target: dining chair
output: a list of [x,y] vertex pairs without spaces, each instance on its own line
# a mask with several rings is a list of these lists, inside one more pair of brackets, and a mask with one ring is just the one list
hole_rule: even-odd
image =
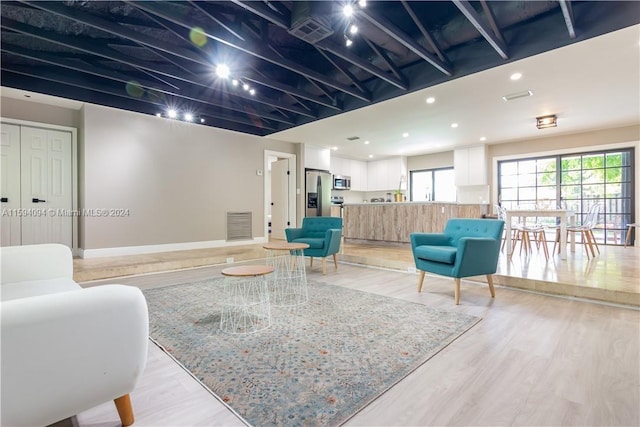
[[[539,250],[541,245],[547,261],[549,256],[544,226],[540,224],[527,225],[526,223],[520,223],[512,224],[513,235],[511,236],[512,242],[512,250],[509,256],[512,256],[515,251],[518,241],[520,241],[520,250],[519,254],[521,255],[524,248],[525,253],[532,253],[532,242],[531,235],[533,235],[533,241]],[[506,221],[506,217],[505,208],[498,205],[496,205],[499,219]],[[502,244],[501,251],[503,250],[506,239],[506,237]]]
[[[569,226],[566,228],[568,236],[568,232],[576,233],[580,233],[582,242],[584,246],[588,258],[594,257],[596,249],[600,255],[600,252],[593,230],[598,224],[598,218],[603,205],[600,204],[593,204],[586,215],[581,225]],[[555,254],[555,248],[560,240],[560,229],[557,230],[553,251]],[[590,256],[589,252],[591,252],[591,257]]]

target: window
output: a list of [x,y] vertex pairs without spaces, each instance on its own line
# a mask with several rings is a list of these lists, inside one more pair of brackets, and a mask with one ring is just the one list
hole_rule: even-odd
[[433,169],[413,171],[410,172],[410,201],[437,201],[456,202],[456,188],[454,182],[454,168],[442,168],[440,169]]
[[573,154],[498,162],[498,199],[500,204],[507,208],[514,208],[518,206],[536,206],[554,208],[558,205],[576,211],[576,222],[580,224],[593,204],[602,204],[601,213],[594,233],[599,243],[623,244],[626,224],[631,223],[634,217],[633,182],[634,169],[633,165],[634,149],[607,151]]

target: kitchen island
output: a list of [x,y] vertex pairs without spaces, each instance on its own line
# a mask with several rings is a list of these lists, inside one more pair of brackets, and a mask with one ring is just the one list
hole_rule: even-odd
[[489,204],[464,204],[441,202],[381,202],[374,203],[344,204],[343,209],[343,234],[345,239],[369,241],[401,243],[409,243],[409,235],[413,232],[442,232],[447,221],[451,218],[480,218],[484,215],[489,214]]

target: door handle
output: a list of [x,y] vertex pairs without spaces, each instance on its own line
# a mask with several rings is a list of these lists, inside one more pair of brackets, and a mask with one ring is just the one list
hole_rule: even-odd
[[32,201],[33,203],[46,202],[46,200],[44,200],[36,198],[32,198]]
[[1,199],[0,197],[0,202],[4,203],[8,203],[8,198],[6,197],[2,197]]

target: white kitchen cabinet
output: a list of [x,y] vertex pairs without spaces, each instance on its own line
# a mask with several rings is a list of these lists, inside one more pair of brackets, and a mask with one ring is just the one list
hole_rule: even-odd
[[304,148],[305,158],[305,168],[324,170],[330,170],[330,150],[323,148],[311,146],[305,144]]
[[352,160],[351,159],[350,164],[351,187],[352,190],[357,191],[367,191],[368,187],[367,186],[368,181],[367,172],[367,163],[362,161]]
[[352,160],[334,156],[331,156],[331,171],[333,175],[350,176],[351,167],[350,162]]
[[368,191],[386,191],[397,190],[402,176],[406,177],[402,189],[406,189],[406,180],[407,168],[406,157],[400,156],[376,161],[370,161],[367,165]]
[[487,185],[487,170],[486,166],[487,156],[485,144],[478,146],[454,150],[454,173],[456,186],[483,185]]

